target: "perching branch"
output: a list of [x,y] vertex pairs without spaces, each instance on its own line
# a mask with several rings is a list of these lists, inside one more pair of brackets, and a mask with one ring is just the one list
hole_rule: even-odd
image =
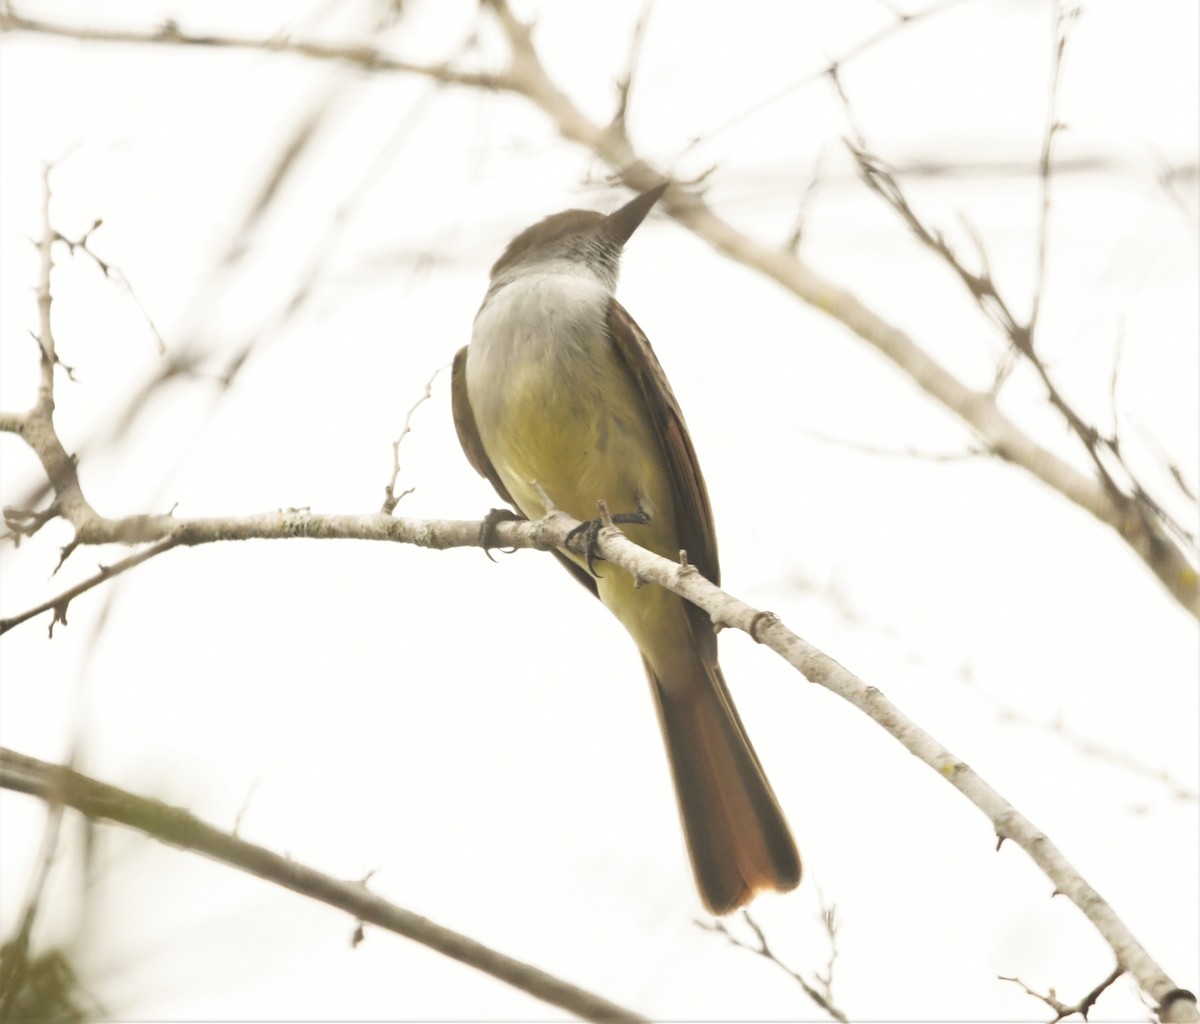
[[363,882],[339,880],[211,826],[185,810],[118,789],[71,770],[0,748],[0,788],[31,794],[53,805],[71,807],[92,821],[114,823],[136,829],[161,842],[211,858],[348,913],[358,920],[409,938],[544,1001],[590,1021],[641,1022],[645,1019],[607,1000],[382,899],[371,892]]

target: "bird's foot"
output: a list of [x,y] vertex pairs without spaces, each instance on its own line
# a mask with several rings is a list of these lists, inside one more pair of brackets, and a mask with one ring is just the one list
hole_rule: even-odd
[[496,536],[496,527],[499,523],[509,521],[522,521],[526,518],[509,509],[499,508],[492,508],[484,517],[481,524],[479,534],[479,543],[489,560],[496,561],[490,554],[490,549],[499,547]]
[[645,525],[651,522],[651,515],[643,506],[639,497],[635,512],[609,514],[606,503],[602,500],[597,503],[600,514],[597,518],[585,521],[570,531],[566,539],[569,545],[578,536],[585,537],[585,557],[588,570],[593,576],[599,577],[594,565],[595,561],[602,560],[604,556],[598,551],[598,540],[601,529],[624,524]]

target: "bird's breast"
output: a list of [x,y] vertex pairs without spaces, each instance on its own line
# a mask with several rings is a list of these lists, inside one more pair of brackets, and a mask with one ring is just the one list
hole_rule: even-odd
[[633,511],[639,502],[662,513],[669,509],[667,472],[643,398],[612,341],[606,322],[612,294],[597,281],[579,274],[527,274],[492,292],[478,315],[467,357],[467,389],[480,437],[492,463],[524,514],[535,518],[545,511],[533,481],[543,488],[557,507],[582,520],[596,516],[596,501],[605,500],[613,513]]

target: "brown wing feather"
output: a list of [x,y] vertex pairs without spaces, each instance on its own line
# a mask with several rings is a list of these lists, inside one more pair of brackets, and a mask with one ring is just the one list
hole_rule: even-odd
[[[714,524],[706,487],[680,407],[647,338],[626,310],[615,299],[610,303],[609,328],[611,337],[643,395],[644,406],[651,418],[663,452],[667,459],[676,511],[679,546],[687,551],[689,561],[708,580],[719,586],[720,574]],[[685,608],[698,651],[706,665],[715,666],[717,655],[715,633],[708,613],[686,601]]]
[[[473,468],[490,482],[500,497],[515,509],[517,507],[491,462],[482,443],[470,403],[466,380],[467,345],[457,352],[452,365],[451,388],[452,415],[460,445]],[[575,578],[597,597],[598,591],[594,579],[582,568],[556,550],[555,557]]]
[[609,326],[614,343],[642,392],[646,409],[652,419],[663,451],[667,458],[676,508],[680,546],[687,550],[689,561],[710,581],[719,586],[720,575],[714,524],[707,491],[697,458],[679,405],[645,334],[622,306],[614,299],[610,305]]
[[487,455],[480,437],[468,396],[466,377],[467,346],[463,346],[456,354],[452,365],[451,388],[452,414],[458,438],[465,455],[474,469],[489,481],[502,499],[515,508],[515,504]]

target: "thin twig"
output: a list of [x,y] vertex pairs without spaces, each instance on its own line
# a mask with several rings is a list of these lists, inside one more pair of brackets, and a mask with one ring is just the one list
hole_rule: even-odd
[[73,240],[60,235],[59,237],[67,246],[73,257],[77,251],[83,253],[91,259],[106,279],[112,281],[132,302],[144,320],[155,340],[159,355],[166,355],[167,346],[151,315],[141,301],[124,271],[117,266],[99,256],[90,246],[91,236],[103,225],[103,219],[97,218],[86,232],[78,239]]
[[630,97],[635,75],[640,58],[641,47],[654,0],[644,0],[642,10],[632,32],[625,71],[617,82],[618,103],[610,125],[611,129],[623,134],[627,131],[627,119]]
[[829,940],[829,956],[824,973],[817,973],[816,977],[822,988],[822,992],[828,1002],[832,1003],[834,999],[832,990],[835,966],[839,953],[837,934],[839,925],[836,904],[825,904],[824,895],[818,886],[818,897],[820,905],[821,921]]
[[826,77],[836,73],[841,67],[906,28],[958,5],[966,0],[942,0],[920,11],[910,14],[901,14],[892,10],[893,21],[862,39],[836,57],[829,59],[825,66],[802,77],[772,94],[756,101],[721,123],[690,140],[677,159],[701,144],[709,141],[796,92]]
[[385,498],[380,512],[390,516],[401,499],[413,492],[414,488],[408,488],[398,495],[394,491],[401,468],[399,458],[399,451],[402,442],[411,431],[411,423],[414,414],[419,407],[431,398],[434,379],[447,367],[443,366],[435,370],[426,382],[421,396],[411,405],[406,414],[401,431],[392,444],[393,465],[390,478],[385,487]]
[[999,720],[1034,729],[1042,729],[1057,737],[1065,744],[1085,755],[1117,766],[1130,773],[1164,785],[1173,799],[1189,802],[1200,801],[1200,795],[1195,788],[1187,786],[1174,779],[1166,769],[1154,767],[1118,748],[1101,743],[1070,730],[1060,718],[1046,724],[1014,708],[1001,706],[994,702]]
[[156,543],[109,566],[102,566],[97,574],[69,588],[52,598],[11,617],[0,619],[0,635],[21,624],[47,611],[53,611],[53,616],[47,631],[52,638],[56,624],[67,625],[67,612],[71,601],[78,596],[155,557],[180,545],[183,541],[183,533],[176,536],[167,536]]
[[800,248],[808,214],[813,204],[823,179],[822,177],[829,150],[823,148],[816,161],[807,184],[800,197],[792,226],[784,243],[784,249],[795,254]]
[[[833,962],[836,954],[831,954],[827,977],[819,977],[822,989],[813,986],[800,974],[782,962],[770,947],[764,932],[748,912],[742,911],[741,917],[755,935],[755,943],[749,943],[732,933],[724,921],[717,919],[708,922],[698,920],[694,923],[702,929],[724,936],[731,945],[753,953],[771,962],[796,982],[808,998],[837,1021],[848,1024],[849,1017],[832,1002],[830,990]],[[831,941],[834,934],[830,932]]]
[[1038,321],[1045,284],[1048,226],[1051,204],[1050,190],[1052,170],[1052,153],[1055,140],[1064,127],[1058,117],[1058,102],[1064,57],[1070,33],[1070,27],[1080,14],[1079,7],[1064,11],[1059,0],[1052,0],[1051,9],[1053,44],[1047,120],[1039,158],[1040,204],[1038,220],[1034,278],[1034,290],[1028,322],[1029,335],[1033,336]]
[[107,43],[151,43],[192,48],[275,53],[285,52],[320,60],[330,60],[376,71],[418,74],[445,83],[488,89],[500,88],[508,84],[501,75],[458,70],[444,64],[426,64],[393,57],[373,47],[362,45],[342,46],[278,35],[262,39],[213,34],[205,35],[185,33],[174,21],[165,22],[156,32],[77,26],[20,16],[10,8],[0,11],[0,32],[26,31],[80,40]]
[[1057,998],[1055,989],[1050,988],[1046,994],[1035,992],[1017,977],[998,976],[999,980],[1016,984],[1022,988],[1029,995],[1043,1002],[1056,1013],[1049,1024],[1055,1024],[1067,1017],[1078,1013],[1086,1022],[1088,1014],[1100,996],[1126,972],[1119,964],[1106,978],[1074,1004],[1068,1005]]
[[934,463],[949,463],[966,461],[988,456],[990,454],[974,445],[967,445],[964,449],[957,451],[933,451],[909,447],[893,447],[862,442],[829,434],[811,427],[793,424],[792,428],[820,443],[875,457],[903,459]]

